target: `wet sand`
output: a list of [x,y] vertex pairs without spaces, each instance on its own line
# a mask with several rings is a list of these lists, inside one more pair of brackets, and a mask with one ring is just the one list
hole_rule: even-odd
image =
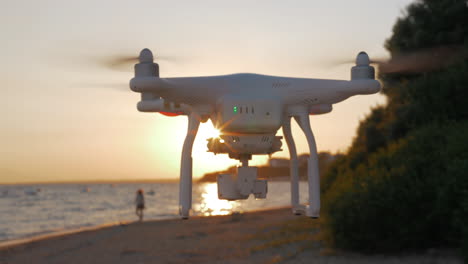
[[0,250],[0,263],[81,263],[248,263],[463,263],[453,252],[434,251],[418,254],[399,256],[366,256],[358,254],[340,252],[326,248],[320,237],[319,222],[305,217],[292,215],[289,208],[278,209],[225,216],[203,217],[193,217],[188,220],[164,220],[139,222],[89,229],[81,232],[46,236],[32,241],[27,240],[15,245],[3,246]]

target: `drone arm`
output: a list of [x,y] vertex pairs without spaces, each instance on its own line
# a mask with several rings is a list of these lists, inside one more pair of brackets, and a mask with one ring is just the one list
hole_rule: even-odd
[[154,98],[147,100],[144,99],[139,102],[138,101],[137,107],[138,111],[143,112],[162,112],[177,114],[177,115],[182,114],[187,115],[189,114],[191,109],[189,105],[184,104],[176,105],[172,102],[167,102],[162,98],[157,97],[159,98]]
[[165,90],[170,89],[170,84],[162,78],[157,77],[153,76],[145,76],[141,77],[136,77],[132,79],[131,79],[129,84],[132,91],[141,93],[144,92],[160,92],[161,90]]
[[381,90],[381,86],[380,82],[374,79],[354,79],[350,81],[349,80],[349,84],[347,90],[351,95],[355,95],[359,94],[362,95],[373,94],[378,92]]
[[285,116],[283,125],[282,130],[283,128],[283,134],[289,150],[290,158],[290,166],[291,188],[291,198],[292,210],[294,214],[299,214],[299,178],[298,161],[295,143],[292,136],[291,125],[291,116]]
[[199,116],[192,112],[188,117],[188,128],[186,137],[183,146],[182,154],[181,158],[180,181],[179,190],[179,211],[180,215],[183,219],[187,219],[191,208],[192,200],[192,149],[193,145],[200,123]]
[[304,133],[308,142],[310,155],[308,161],[308,168],[307,172],[308,178],[309,202],[309,205],[306,209],[306,215],[310,217],[317,218],[319,217],[320,207],[320,183],[318,163],[318,157],[316,144],[315,140],[310,124],[309,115],[306,113],[301,113],[294,116],[295,119]]

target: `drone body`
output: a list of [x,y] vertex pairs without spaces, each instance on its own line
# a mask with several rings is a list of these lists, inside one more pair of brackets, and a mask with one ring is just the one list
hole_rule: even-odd
[[[247,199],[251,193],[257,198],[266,198],[267,184],[265,180],[257,179],[256,167],[247,166],[252,155],[270,154],[281,150],[281,137],[275,135],[282,126],[284,136],[290,152],[291,200],[293,213],[303,213],[310,217],[318,218],[320,209],[320,195],[317,151],[314,137],[310,126],[309,115],[322,114],[330,112],[333,104],[340,102],[354,95],[363,94],[372,94],[380,91],[380,83],[374,79],[374,68],[369,65],[369,59],[366,53],[360,52],[356,59],[356,65],[351,69],[351,81],[280,77],[255,74],[238,74],[202,77],[159,78],[159,65],[154,63],[151,51],[144,49],[140,54],[140,63],[135,65],[135,77],[130,82],[131,89],[142,94],[142,100],[137,104],[137,109],[142,112],[160,112],[167,115],[187,115],[189,120],[188,130],[182,152],[180,177],[180,214],[182,218],[187,219],[191,208],[192,184],[192,147],[200,122],[206,122],[209,118],[220,132],[220,138],[208,138],[208,150],[214,153],[228,154],[230,158],[239,159],[243,164],[238,168],[236,174],[218,175],[218,198],[230,200]],[[293,116],[307,138],[310,154],[308,162],[308,184],[309,190],[308,205],[299,205],[298,182],[299,178],[297,153],[291,131],[290,121]]]

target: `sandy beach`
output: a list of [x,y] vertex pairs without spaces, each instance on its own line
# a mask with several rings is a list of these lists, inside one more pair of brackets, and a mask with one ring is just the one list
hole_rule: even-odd
[[399,256],[368,256],[347,252],[341,252],[327,248],[321,239],[320,222],[301,216],[293,216],[288,208],[279,209],[224,216],[204,217],[194,217],[188,220],[165,220],[136,222],[90,229],[84,231],[57,235],[50,235],[35,239],[26,239],[15,245],[3,246],[0,250],[0,264],[13,263],[120,263],[462,263],[461,259],[452,251],[430,250],[422,253]]

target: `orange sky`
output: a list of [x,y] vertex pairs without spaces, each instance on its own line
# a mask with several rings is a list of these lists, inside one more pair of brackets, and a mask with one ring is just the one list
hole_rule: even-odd
[[[11,1],[3,4],[0,13],[0,27],[2,34],[0,43],[2,92],[1,114],[0,184],[33,181],[53,181],[178,178],[180,153],[186,127],[186,117],[169,118],[156,114],[142,114],[135,109],[140,95],[125,91],[132,72],[121,72],[99,66],[95,60],[98,56],[134,53],[145,47],[151,48],[156,54],[177,55],[185,59],[177,63],[160,61],[161,76],[190,76],[250,72],[273,75],[319,78],[349,79],[350,65],[331,66],[330,61],[354,58],[359,51],[366,50],[372,57],[385,55],[383,44],[401,11],[411,1],[405,0],[383,1],[297,1],[292,4],[285,1],[238,1],[227,3],[216,1],[185,2],[171,1],[85,1]],[[358,123],[369,111],[370,107],[383,103],[385,99],[379,95],[353,97],[335,106],[332,114],[310,117],[319,150],[345,151],[351,142]],[[194,146],[194,177],[202,176],[204,172],[219,170],[236,163],[225,156],[206,153],[206,139],[210,134],[211,124],[203,124]],[[293,126],[299,151],[306,152],[305,140],[297,126]],[[268,157],[262,156],[254,159],[253,164],[264,164]],[[284,151],[277,153],[273,157],[288,157],[284,141]]]

